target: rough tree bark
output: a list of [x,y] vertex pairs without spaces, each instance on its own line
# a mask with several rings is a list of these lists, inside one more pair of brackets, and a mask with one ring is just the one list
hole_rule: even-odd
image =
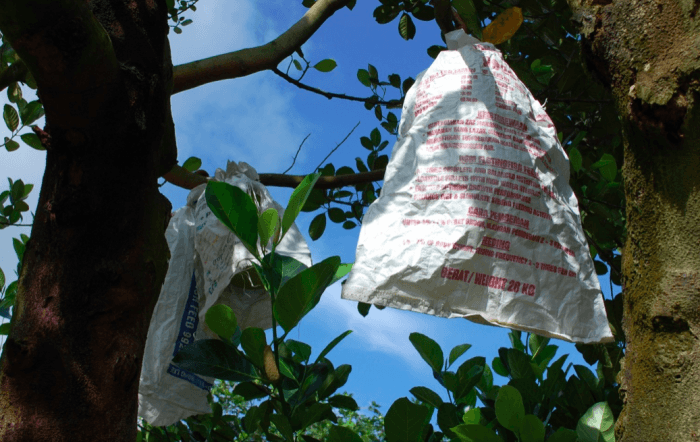
[[31,237],[25,252],[13,314],[12,326],[0,360],[0,439],[4,441],[133,441],[136,435],[137,395],[141,364],[150,319],[167,269],[169,254],[164,233],[172,206],[158,191],[157,178],[175,169],[174,177],[192,183],[193,174],[177,174],[175,134],[170,107],[170,94],[218,80],[238,77],[274,67],[304,43],[334,13],[350,0],[318,0],[291,29],[266,45],[179,66],[174,76],[168,40],[166,0],[0,0],[0,30],[23,60],[1,84],[22,79],[27,70],[34,76],[46,116],[46,128],[41,137],[47,151],[47,161]]
[[158,191],[157,178],[175,165],[176,153],[172,142],[161,148],[170,114],[169,101],[172,85],[172,66],[167,35],[167,13],[164,1],[146,1],[4,0],[0,2],[0,29],[34,75],[45,111],[48,135],[46,167],[31,238],[25,253],[11,330],[2,355],[0,378],[0,441],[59,441],[134,440],[136,435],[137,393],[141,363],[150,317],[167,269],[169,252],[163,235],[171,206]]
[[700,88],[700,3],[696,1],[661,0],[612,1],[606,0],[568,0],[582,31],[582,43],[590,70],[612,89],[623,126],[624,138],[624,181],[627,204],[627,237],[623,254],[624,327],[627,339],[626,356],[621,374],[621,391],[625,405],[615,428],[618,442],[671,441],[700,441],[700,272]]

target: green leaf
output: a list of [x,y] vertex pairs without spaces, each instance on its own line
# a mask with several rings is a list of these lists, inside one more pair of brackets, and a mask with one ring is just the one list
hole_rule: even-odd
[[370,139],[374,147],[378,147],[380,145],[381,141],[381,135],[378,129],[376,128],[375,128],[371,131],[370,135]]
[[582,156],[579,150],[575,147],[571,147],[569,150],[569,159],[574,172],[578,172],[581,168],[582,166]]
[[594,260],[594,267],[597,275],[604,275],[608,273],[608,268],[604,263],[600,261]]
[[13,204],[21,200],[24,194],[24,184],[21,179],[14,182],[11,187],[10,192],[10,200]]
[[289,280],[280,289],[273,308],[275,317],[280,325],[287,332],[293,328],[318,302],[321,295],[333,278],[340,265],[340,257],[333,256],[303,271]]
[[484,364],[483,373],[481,377],[476,386],[482,393],[486,394],[490,391],[493,386],[493,374],[491,370],[487,364]]
[[340,223],[345,221],[346,219],[345,213],[342,209],[338,208],[330,208],[328,211],[328,216],[330,220],[336,223]]
[[520,431],[520,437],[522,442],[544,442],[545,433],[545,429],[544,425],[536,415],[529,414],[524,416],[524,417]]
[[174,27],[173,29],[176,34],[180,34],[182,33],[182,29],[178,27]]
[[349,8],[348,9],[352,10],[355,7],[356,3],[357,0],[351,0],[345,5]]
[[224,182],[208,181],[205,192],[205,196],[208,206],[214,215],[239,238],[246,248],[255,256],[259,256],[257,249],[257,235],[258,215],[257,208],[251,197],[241,189]]
[[458,435],[461,441],[466,442],[504,442],[494,431],[487,427],[480,425],[470,425],[462,424],[450,429]]
[[382,121],[382,109],[380,105],[379,104],[374,107],[375,115],[375,117],[380,121]]
[[345,221],[342,226],[344,229],[348,230],[353,229],[357,225],[355,222],[351,221]]
[[262,272],[265,279],[269,282],[272,287],[281,288],[290,279],[309,267],[294,258],[279,254],[274,254],[268,253],[263,259],[262,261],[265,266]]
[[338,425],[333,425],[330,429],[328,435],[328,442],[362,442],[362,438],[359,436],[350,428]]
[[320,238],[324,232],[326,227],[326,213],[321,213],[314,218],[311,222],[309,226],[309,234],[312,240],[316,240]]
[[441,51],[448,49],[444,46],[438,45],[433,45],[428,48],[427,51],[428,55],[435,60]]
[[270,421],[274,424],[277,429],[283,436],[285,440],[290,441],[294,441],[294,436],[293,431],[289,422],[286,416],[279,414],[271,414],[270,417]]
[[22,94],[21,89],[18,83],[16,82],[10,84],[7,91],[7,95],[10,102],[15,103],[16,103],[22,98]]
[[258,385],[253,382],[243,382],[237,384],[233,391],[233,395],[237,395],[243,397],[247,401],[257,399],[268,396],[270,393],[266,392],[264,387]]
[[478,408],[473,408],[464,413],[463,420],[463,421],[465,425],[479,424],[479,423],[481,419],[481,410]]
[[192,23],[194,21],[190,19],[187,19],[185,20],[181,23],[182,26],[186,26]]
[[499,423],[505,428],[518,434],[522,425],[525,413],[522,397],[519,391],[515,388],[509,385],[501,387],[495,402],[495,413]]
[[328,401],[332,406],[336,408],[340,408],[355,411],[360,409],[356,402],[352,397],[345,395],[336,395],[329,398],[328,397]]
[[27,126],[31,124],[40,118],[44,115],[44,110],[42,104],[37,100],[35,100],[22,107],[20,110],[20,117],[23,125]]
[[45,150],[45,148],[41,143],[41,142],[39,138],[36,134],[32,133],[27,133],[20,135],[20,137],[27,145],[37,150]]
[[586,411],[577,424],[576,433],[580,442],[614,442],[614,418],[611,410],[607,402],[600,402],[595,404]]
[[333,70],[337,65],[336,61],[332,59],[325,59],[312,66],[316,69],[321,72],[329,72]]
[[568,429],[561,427],[553,434],[547,439],[547,442],[577,442],[577,433],[573,430]]
[[202,375],[237,382],[252,381],[255,377],[253,366],[230,346],[219,339],[205,339],[196,341],[182,348],[173,358],[173,362],[181,368]]
[[396,88],[400,88],[401,86],[401,80],[399,75],[397,74],[390,74],[388,77],[389,82],[392,86]]
[[296,219],[301,209],[304,205],[317,180],[318,180],[321,175],[317,173],[307,175],[295,189],[290,197],[288,205],[284,212],[282,223],[282,233],[280,239],[285,235]]
[[428,364],[433,370],[439,373],[442,369],[444,358],[443,353],[439,345],[432,339],[422,334],[414,332],[409,335],[409,339],[420,355]]
[[437,408],[443,403],[442,398],[436,393],[432,390],[426,387],[418,386],[410,389],[410,392],[418,399]]
[[352,330],[347,330],[332,340],[323,350],[316,359],[316,364],[320,361],[336,346],[347,336],[352,333]]
[[293,63],[296,69],[300,71],[302,70],[302,66],[300,62],[294,58]]
[[303,0],[301,4],[307,8],[309,8],[315,4],[316,0]]
[[451,439],[457,439],[451,430],[451,429],[461,423],[459,418],[461,413],[455,405],[449,402],[445,402],[438,407],[437,422],[440,429]]
[[284,342],[288,349],[296,355],[295,360],[297,362],[304,362],[309,360],[312,351],[311,346],[305,343],[290,339]]
[[358,312],[364,317],[366,317],[369,312],[371,308],[372,304],[360,302],[358,302],[357,307]]
[[6,146],[7,151],[11,152],[16,150],[21,146],[17,142],[7,137],[4,138],[5,144],[5,148]]
[[535,380],[535,375],[530,364],[530,357],[521,351],[514,349],[508,349],[507,354],[507,361],[510,373],[513,379],[518,379],[522,378]]
[[601,159],[595,163],[590,167],[593,169],[598,169],[603,177],[608,181],[613,182],[617,174],[617,167],[616,162],[613,156],[607,153],[602,155]]
[[9,322],[8,322],[0,325],[0,335],[5,335],[5,336],[9,335],[11,323]]
[[19,118],[17,112],[14,107],[8,104],[5,104],[4,107],[3,117],[5,122],[8,129],[12,132],[17,129],[19,122]]
[[232,337],[236,330],[237,326],[237,320],[235,315],[231,308],[222,304],[217,304],[208,309],[205,315],[205,321],[209,328],[218,335],[228,340]]
[[0,267],[0,292],[4,288],[6,279],[4,273]]
[[364,136],[360,138],[361,145],[365,148],[371,151],[373,150],[373,144],[369,137],[365,137]]
[[241,337],[241,345],[243,350],[256,367],[260,368],[264,367],[264,349],[267,344],[265,332],[261,329],[256,327],[248,327],[243,330]]
[[276,209],[271,208],[263,212],[258,219],[258,233],[261,245],[266,246],[271,238],[273,238],[279,226],[279,215]]
[[184,163],[182,167],[187,170],[191,172],[193,172],[200,169],[202,164],[202,160],[196,157],[189,157]]
[[454,391],[456,400],[462,398],[469,394],[480,380],[483,374],[485,363],[485,358],[481,357],[475,357],[464,362],[457,370],[457,376],[459,384],[458,388]]
[[452,365],[455,361],[467,351],[473,345],[469,344],[465,343],[465,344],[458,345],[453,348],[450,352],[450,353],[448,361],[448,367]]
[[387,442],[409,442],[418,441],[423,431],[424,423],[430,413],[429,409],[424,406],[414,404],[410,402],[408,398],[404,397],[395,401],[386,413],[384,425],[386,438]]
[[415,25],[412,20],[410,16],[404,12],[401,17],[399,21],[399,33],[404,40],[409,40],[414,38],[416,31]]
[[528,345],[534,360],[534,355],[537,354],[540,348],[546,347],[549,342],[550,338],[543,337],[534,333],[531,333],[528,341]]
[[363,69],[358,69],[357,76],[358,79],[364,86],[369,87],[371,86],[370,77],[369,73],[367,70]]
[[481,40],[482,38],[482,33],[480,21],[476,8],[472,0],[453,0],[452,5],[465,23],[472,34],[477,38]]

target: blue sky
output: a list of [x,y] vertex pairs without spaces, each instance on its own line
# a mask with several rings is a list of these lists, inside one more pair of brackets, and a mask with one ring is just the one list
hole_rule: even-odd
[[[307,174],[360,122],[360,126],[330,159],[337,167],[348,165],[354,168],[355,156],[366,158],[367,151],[360,145],[359,138],[379,126],[373,112],[367,111],[361,103],[326,98],[297,88],[269,71],[247,77],[210,84],[172,96],[172,106],[181,164],[191,155],[201,158],[205,169],[212,175],[216,168],[225,168],[227,160],[248,162],[260,173],[280,173],[289,167],[300,143],[310,133],[290,174]],[[379,402],[384,413],[395,399],[410,395],[409,389],[415,386],[431,387],[446,399],[446,395],[409,341],[409,333],[416,331],[436,339],[447,356],[453,346],[467,342],[474,346],[459,360],[484,355],[489,363],[496,355],[499,347],[510,345],[506,329],[479,325],[460,319],[447,319],[387,308],[381,311],[373,308],[365,319],[357,312],[356,303],[340,299],[340,283],[328,288],[319,304],[288,337],[309,343],[317,355],[334,337],[347,330],[354,330],[329,356],[334,365],[351,364],[354,369],[344,389],[353,393],[359,405],[364,408],[372,401]],[[356,71],[371,62],[378,70],[381,81],[394,71],[403,78],[415,76],[433,62],[426,52],[428,46],[442,43],[436,23],[417,22],[417,38],[406,43],[397,33],[398,19],[387,25],[378,25],[371,15],[379,2],[359,2],[353,11],[342,9],[329,19],[302,49],[312,64],[326,58],[334,58],[339,66],[329,74],[310,70],[304,79],[307,84],[329,91],[364,97],[371,92],[357,80]],[[170,34],[174,65],[265,43],[279,35],[303,15],[306,10],[300,3],[279,0],[265,1],[214,2],[203,0],[197,4],[198,10],[185,16],[195,21],[179,35]],[[345,230],[329,221],[324,236],[316,242],[308,238],[308,225],[316,214],[302,213],[296,223],[307,239],[315,263],[331,255],[339,255],[343,262],[353,262],[359,229]],[[0,174],[37,185],[28,202],[34,212],[45,161],[45,154],[23,145],[17,152],[1,152]],[[14,280],[15,256],[11,240],[30,229],[13,227],[0,231],[0,265],[10,281]],[[168,184],[161,189],[176,210],[184,205],[188,191]],[[571,353],[570,362],[585,364],[572,345],[559,340],[560,352]],[[272,196],[285,207],[291,189],[271,189]],[[600,281],[605,294],[609,298],[607,277]],[[395,138],[382,130],[382,137],[393,143]],[[279,68],[286,70],[287,60]]]

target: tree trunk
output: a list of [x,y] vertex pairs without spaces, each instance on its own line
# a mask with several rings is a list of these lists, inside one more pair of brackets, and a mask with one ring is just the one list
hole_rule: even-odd
[[611,88],[615,97],[624,132],[624,177],[627,219],[627,235],[623,256],[624,329],[627,340],[626,356],[620,376],[624,407],[616,426],[617,442],[672,441],[700,442],[700,224],[700,19],[700,2],[665,0],[610,1],[602,0],[568,0],[582,29],[582,42],[589,68]]
[[167,270],[168,250],[164,235],[171,204],[158,192],[157,179],[175,164],[175,155],[169,103],[172,84],[172,67],[167,37],[167,14],[164,0],[53,0],[0,0],[0,29],[29,68],[38,84],[38,94],[46,111],[46,168],[31,237],[24,258],[10,332],[0,362],[0,439],[4,441],[134,441],[136,434],[137,396],[141,364],[150,317]]

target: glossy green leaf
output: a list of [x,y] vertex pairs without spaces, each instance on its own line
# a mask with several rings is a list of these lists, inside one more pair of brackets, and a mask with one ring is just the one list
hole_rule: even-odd
[[205,322],[210,329],[218,335],[228,340],[232,337],[236,330],[237,324],[237,320],[235,314],[230,307],[222,304],[217,304],[208,309],[205,315]]
[[325,59],[312,66],[316,69],[321,72],[329,72],[333,70],[337,65],[336,61],[332,59]]
[[261,386],[249,381],[250,382],[243,382],[239,383],[234,387],[233,392],[234,395],[238,395],[242,397],[247,401],[261,398],[269,395],[269,391],[266,391],[265,387]]
[[325,230],[326,226],[326,213],[321,213],[316,216],[311,222],[309,226],[309,234],[312,240],[316,240],[320,238],[323,234]]
[[404,397],[395,401],[386,413],[384,422],[386,438],[387,442],[418,442],[422,433],[425,420],[431,413],[427,407],[411,403],[408,398]]
[[319,178],[321,174],[315,173],[306,176],[302,182],[297,186],[290,197],[287,207],[284,212],[282,223],[282,234],[280,239],[285,235],[296,219],[301,209],[304,205],[316,182]]
[[260,368],[264,367],[264,349],[267,344],[265,332],[261,329],[256,327],[247,327],[242,331],[241,340],[241,346],[243,350],[256,367]]
[[31,124],[40,118],[44,115],[44,110],[42,104],[37,100],[35,100],[22,107],[20,111],[20,117],[23,125],[27,126]]
[[414,38],[416,31],[415,25],[413,21],[409,15],[404,12],[401,17],[399,21],[399,33],[404,40],[409,40]]
[[484,364],[483,371],[482,375],[476,386],[481,392],[485,394],[489,392],[493,386],[493,374],[490,368],[487,364]]
[[241,189],[224,182],[208,181],[205,192],[205,196],[208,206],[214,215],[239,238],[244,245],[254,256],[258,256],[257,245],[257,237],[258,213],[257,208],[251,197]]
[[330,429],[328,435],[328,442],[362,442],[362,438],[358,435],[351,429],[347,427],[338,425],[333,425]]
[[531,333],[528,342],[528,346],[532,355],[534,359],[534,357],[542,347],[546,347],[549,342],[550,338],[543,337],[534,333]]
[[575,147],[571,147],[568,153],[569,159],[574,172],[578,172],[581,169],[583,160],[582,161],[582,156],[579,150]]
[[16,82],[12,82],[8,87],[7,93],[8,99],[11,103],[17,103],[22,97],[22,92],[20,87],[18,83]]
[[443,403],[442,399],[437,393],[430,389],[426,387],[418,386],[410,389],[410,392],[418,399],[437,408]]
[[9,104],[5,104],[4,107],[3,117],[6,125],[8,129],[12,132],[16,130],[18,126],[19,122],[19,117],[16,110],[13,106]]
[[614,418],[611,410],[607,402],[599,402],[590,407],[578,422],[576,430],[579,442],[614,442]]
[[472,345],[465,343],[466,344],[461,344],[454,347],[450,352],[448,362],[448,367],[452,365],[459,357],[463,355],[466,351],[470,349]]
[[370,77],[369,73],[367,70],[363,69],[358,69],[357,76],[358,79],[364,86],[369,87],[371,86]]
[[321,295],[333,278],[340,264],[340,257],[333,256],[303,271],[289,280],[279,291],[275,304],[273,308],[275,317],[284,330],[288,332],[318,303]]
[[462,398],[469,394],[482,377],[485,365],[485,358],[481,357],[475,357],[464,362],[457,370],[457,377],[459,384],[458,388],[454,391],[456,400]]
[[513,349],[508,349],[507,356],[508,368],[513,379],[518,379],[522,378],[527,379],[533,379],[536,377],[530,364],[530,357],[521,351]]
[[24,142],[31,147],[37,150],[45,150],[45,148],[41,143],[41,142],[39,138],[36,134],[32,133],[27,133],[20,135],[20,137],[23,141]]
[[471,425],[461,424],[451,429],[454,433],[458,435],[459,439],[464,442],[504,442],[494,431],[487,427],[480,425]]
[[549,442],[577,442],[577,436],[576,431],[564,428],[560,428],[546,440]]
[[294,441],[294,433],[287,417],[283,415],[279,414],[271,414],[270,417],[270,421],[274,424],[277,429],[283,436],[285,440],[290,441]]
[[309,360],[312,351],[311,346],[305,343],[290,339],[285,342],[285,344],[290,351],[292,351],[295,356],[294,360],[298,362],[305,362]]
[[255,377],[253,366],[226,343],[218,339],[206,339],[196,341],[182,348],[173,358],[173,362],[179,367],[194,373],[219,379],[238,382],[252,381]]
[[269,208],[260,215],[258,219],[258,233],[261,245],[267,246],[270,239],[274,238],[275,234],[279,227],[279,215],[276,209],[272,208]]
[[360,409],[356,402],[352,397],[344,395],[336,395],[328,398],[328,402],[335,408],[340,408],[355,411]]
[[590,167],[593,169],[598,169],[601,174],[606,180],[611,182],[614,181],[617,174],[617,165],[615,160],[613,156],[607,153],[602,155],[601,159],[595,163]]
[[414,332],[409,335],[409,340],[426,363],[436,372],[440,372],[442,369],[444,358],[442,350],[437,342],[436,342],[427,336],[416,332]]
[[529,414],[524,416],[520,431],[520,437],[522,442],[544,442],[545,434],[545,428],[543,423],[536,416]]
[[444,433],[448,437],[452,439],[457,439],[451,429],[451,428],[460,425],[461,414],[457,406],[449,402],[444,402],[438,407],[437,420],[438,426]]
[[16,150],[20,147],[19,143],[5,136],[4,140],[5,144],[5,147],[9,153]]
[[466,411],[462,419],[464,424],[469,425],[473,425],[478,424],[481,420],[481,410],[478,408],[473,408]]
[[193,172],[200,169],[202,164],[202,160],[196,157],[189,157],[183,164],[183,168],[191,172]]
[[507,429],[517,434],[521,428],[525,413],[522,397],[519,391],[515,388],[509,385],[501,387],[495,402],[495,412],[499,423]]
[[285,255],[268,253],[263,259],[265,266],[263,273],[265,277],[272,287],[280,288],[289,280],[309,267],[294,258]]
[[322,351],[319,355],[316,360],[317,364],[320,361],[347,336],[352,333],[352,330],[347,330],[332,340]]
[[453,0],[452,5],[467,26],[471,34],[477,38],[482,40],[482,31],[479,17],[475,6],[472,0]]

